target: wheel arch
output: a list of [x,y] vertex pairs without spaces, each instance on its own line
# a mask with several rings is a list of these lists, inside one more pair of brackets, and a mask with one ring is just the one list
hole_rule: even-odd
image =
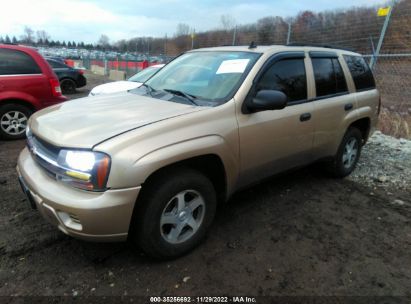
[[0,100],[0,107],[7,104],[18,104],[26,107],[31,110],[30,111],[34,112],[36,111],[36,107],[30,102],[26,100],[18,98],[6,98],[8,99],[4,99]]
[[72,81],[77,88],[77,83],[76,79],[72,78],[74,77],[66,76],[66,75],[62,77],[59,80],[60,86],[62,82],[66,80]]
[[193,157],[192,157],[168,164],[163,167],[159,168],[151,173],[146,179],[142,185],[142,191],[144,191],[144,184],[148,184],[157,178],[158,176],[166,174],[169,172],[174,171],[180,168],[189,168],[197,171],[203,174],[210,180],[214,187],[216,192],[217,196],[219,202],[225,202],[227,195],[227,176],[224,164],[222,160],[218,155],[214,154],[205,154]]
[[368,117],[364,117],[355,121],[350,124],[347,130],[352,127],[356,128],[361,132],[363,140],[363,144],[365,144],[370,134],[371,124],[371,119]]

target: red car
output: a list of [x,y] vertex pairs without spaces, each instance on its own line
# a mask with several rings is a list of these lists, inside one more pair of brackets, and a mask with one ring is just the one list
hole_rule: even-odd
[[66,97],[62,95],[58,78],[44,58],[33,48],[16,45],[0,44],[0,138],[7,139],[18,139],[24,137],[28,119],[33,112],[51,105],[57,104],[66,101]]

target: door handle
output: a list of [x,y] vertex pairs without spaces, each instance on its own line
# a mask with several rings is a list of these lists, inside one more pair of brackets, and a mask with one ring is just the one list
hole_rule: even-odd
[[311,116],[311,113],[305,113],[300,116],[300,120],[301,122],[310,120]]
[[347,105],[346,103],[344,107],[345,111],[348,111],[352,109],[353,108],[353,104],[351,103],[348,103]]

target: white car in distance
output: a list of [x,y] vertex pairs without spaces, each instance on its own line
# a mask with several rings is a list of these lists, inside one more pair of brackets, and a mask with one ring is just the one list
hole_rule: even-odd
[[126,91],[140,87],[143,83],[160,70],[165,64],[158,64],[146,68],[139,72],[134,75],[127,80],[123,81],[117,81],[103,84],[95,87],[90,91],[89,96],[92,96],[108,94]]

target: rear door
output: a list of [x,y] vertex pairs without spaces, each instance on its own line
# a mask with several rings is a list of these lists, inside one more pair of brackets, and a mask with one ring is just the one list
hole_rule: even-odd
[[32,57],[26,53],[22,51],[10,49],[0,49],[0,98],[7,98],[12,97],[17,93],[28,94],[27,99],[33,98],[37,100],[46,100],[50,98],[50,86],[47,77],[42,73],[41,69]]
[[334,155],[341,139],[340,137],[344,134],[345,130],[344,122],[346,115],[355,110],[355,99],[350,95],[344,73],[340,62],[341,58],[335,52],[316,52],[309,52],[311,58],[315,87],[316,96],[313,101],[315,117],[314,122],[315,126],[314,145],[314,152],[317,158]]

